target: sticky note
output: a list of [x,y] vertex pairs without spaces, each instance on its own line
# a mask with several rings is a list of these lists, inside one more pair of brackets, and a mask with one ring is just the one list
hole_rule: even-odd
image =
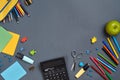
[[6,30],[2,27],[0,25],[0,52],[2,52],[2,51],[5,47],[12,37],[12,35]]
[[9,55],[14,56],[15,51],[19,40],[20,35],[9,31],[9,33],[13,36],[9,42],[5,47],[2,52],[3,53]]
[[16,61],[16,62],[9,67],[1,73],[1,77],[2,76],[4,80],[19,80],[24,76],[26,75],[26,72],[20,64]]

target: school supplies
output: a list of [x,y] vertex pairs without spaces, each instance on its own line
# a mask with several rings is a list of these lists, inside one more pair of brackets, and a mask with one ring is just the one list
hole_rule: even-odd
[[12,37],[12,35],[6,30],[1,26],[0,27],[0,52],[2,52],[2,51],[5,47]]
[[112,36],[112,38],[118,50],[119,53],[120,51],[120,47],[117,40],[115,36]]
[[112,54],[116,59],[116,56],[109,45],[106,41],[102,41],[102,42]]
[[64,57],[60,57],[60,58],[53,59],[42,62],[40,62],[40,67],[44,80],[69,80],[69,78],[67,70],[65,61]]
[[8,32],[12,35],[12,38],[11,39],[2,51],[2,53],[12,56],[14,56],[15,51],[17,46],[17,44],[19,40],[20,35],[13,32],[9,32],[11,31]]
[[95,71],[103,78],[106,80],[108,80],[108,78],[97,70],[94,66],[91,65],[90,67]]
[[[24,16],[26,13],[27,16],[31,16],[30,15],[26,9],[23,5],[23,4],[20,3],[20,1],[16,0],[15,1],[17,1],[15,5],[10,9],[12,10],[7,10],[10,12],[6,13],[2,13],[7,15],[5,17],[4,16],[2,20],[0,20],[1,21],[4,23],[6,23],[6,21],[11,22],[14,18],[18,24],[19,22],[19,18]],[[7,1],[7,2],[10,1],[10,0],[4,0],[6,1],[1,0],[4,2]],[[13,1],[15,0],[11,0],[12,1]],[[1,1],[1,3],[2,3],[2,2]],[[13,4],[14,4],[14,3],[13,2]],[[9,9],[9,8],[8,7],[8,9]]]
[[86,64],[75,74],[75,78],[77,78],[77,79],[81,77],[89,67],[91,65],[87,63],[88,64]]
[[23,54],[18,52],[16,56],[17,58],[22,60],[30,64],[33,64],[34,62],[34,60],[28,57]]
[[26,72],[20,64],[16,61],[15,63],[14,63],[9,67],[1,73],[1,77],[2,76],[4,80],[19,80],[24,76],[25,76],[27,72]]
[[91,61],[95,64],[102,73],[105,74],[105,73],[102,69],[94,59],[93,57],[90,57]]
[[112,67],[106,63],[100,58],[97,58],[97,60],[110,69],[114,72],[116,72],[116,70]]
[[0,0],[0,21],[2,21],[7,15],[10,11],[16,4],[18,1],[19,0]]
[[99,53],[97,54],[107,62],[112,65],[112,66],[117,67],[115,64],[105,57],[103,56],[105,55],[103,55]]
[[104,44],[103,48],[105,52],[106,50],[106,52],[113,60],[116,64],[119,64],[118,60],[117,60],[107,48]]
[[107,40],[110,46],[117,58],[119,58],[118,54],[115,49],[109,37],[107,37]]

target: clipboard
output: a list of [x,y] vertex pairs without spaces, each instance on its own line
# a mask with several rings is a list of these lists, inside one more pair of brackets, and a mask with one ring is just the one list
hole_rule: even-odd
[[18,1],[19,0],[0,0],[0,21],[2,21],[7,15],[10,11],[16,4]]

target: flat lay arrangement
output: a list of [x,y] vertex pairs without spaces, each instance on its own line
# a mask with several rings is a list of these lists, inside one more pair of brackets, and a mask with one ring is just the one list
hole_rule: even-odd
[[[120,80],[114,77],[119,73],[119,68],[120,59],[119,61],[120,47],[119,35],[120,31],[120,22],[118,18],[111,19],[111,18],[103,22],[101,21],[102,27],[101,25],[102,29],[98,31],[96,27],[96,31],[90,28],[79,26],[78,23],[82,25],[91,24],[89,21],[85,23],[83,22],[79,22],[79,18],[73,13],[75,12],[78,16],[77,11],[73,11],[78,7],[68,7],[66,7],[70,9],[63,8],[66,10],[64,11],[62,7],[57,7],[61,5],[55,5],[59,3],[49,2],[45,2],[47,6],[45,6],[41,3],[43,1],[35,1],[35,5],[34,6],[34,1],[30,0],[22,0],[24,1],[16,0],[1,0],[0,3],[0,59],[0,79],[5,80],[27,80],[25,79],[31,80],[35,79],[36,80],[88,80]],[[68,11],[67,15],[67,19],[62,20],[57,18],[62,15],[62,19],[66,13],[68,9],[73,10],[70,12]],[[6,25],[10,25],[21,26],[21,27],[9,27]],[[41,5],[45,7],[42,11],[40,6]],[[65,14],[61,14],[57,11],[64,12]],[[36,8],[30,11],[28,10],[32,8],[32,7]],[[55,4],[53,5],[47,5],[50,3]],[[35,11],[38,10],[39,7],[40,11],[36,12]],[[35,16],[33,15],[32,17],[32,13],[36,14]],[[78,32],[80,35],[79,39],[78,37]],[[48,13],[44,12],[46,11],[50,11]],[[85,15],[87,14],[82,10]],[[98,36],[102,34],[102,37]],[[59,52],[61,51],[65,52],[63,53]],[[21,18],[21,23],[19,22],[20,20]],[[55,23],[56,19],[58,21]],[[72,25],[78,25],[76,26],[72,27],[74,26]],[[68,5],[68,2],[66,5],[64,6]],[[78,3],[74,3],[74,4],[74,5]],[[36,5],[36,4],[40,4],[40,5]],[[22,20],[24,21],[22,24]],[[58,27],[54,26],[58,25]],[[68,26],[70,26],[69,30]],[[81,30],[79,31],[79,29],[83,29]],[[70,20],[70,23],[66,23],[69,22]],[[46,16],[47,13],[48,16]],[[64,23],[64,25],[61,24]],[[47,26],[50,25],[50,27]],[[31,14],[29,13],[32,12]],[[30,25],[28,26],[25,25]],[[23,29],[20,28],[25,28]],[[95,32],[100,32],[98,33]],[[84,45],[81,44],[86,44]]]

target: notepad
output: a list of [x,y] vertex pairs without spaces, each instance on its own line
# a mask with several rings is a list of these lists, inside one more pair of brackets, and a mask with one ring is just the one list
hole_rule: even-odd
[[4,80],[19,80],[24,76],[26,75],[26,72],[20,64],[16,61],[16,62],[9,67],[4,71],[1,73],[1,77],[2,76]]
[[9,31],[9,32],[13,37],[12,38],[5,47],[2,52],[2,53],[12,56],[14,56],[15,51],[19,40],[20,35]]
[[2,51],[5,47],[12,37],[12,35],[6,30],[2,27],[0,25],[0,52],[2,52]]

